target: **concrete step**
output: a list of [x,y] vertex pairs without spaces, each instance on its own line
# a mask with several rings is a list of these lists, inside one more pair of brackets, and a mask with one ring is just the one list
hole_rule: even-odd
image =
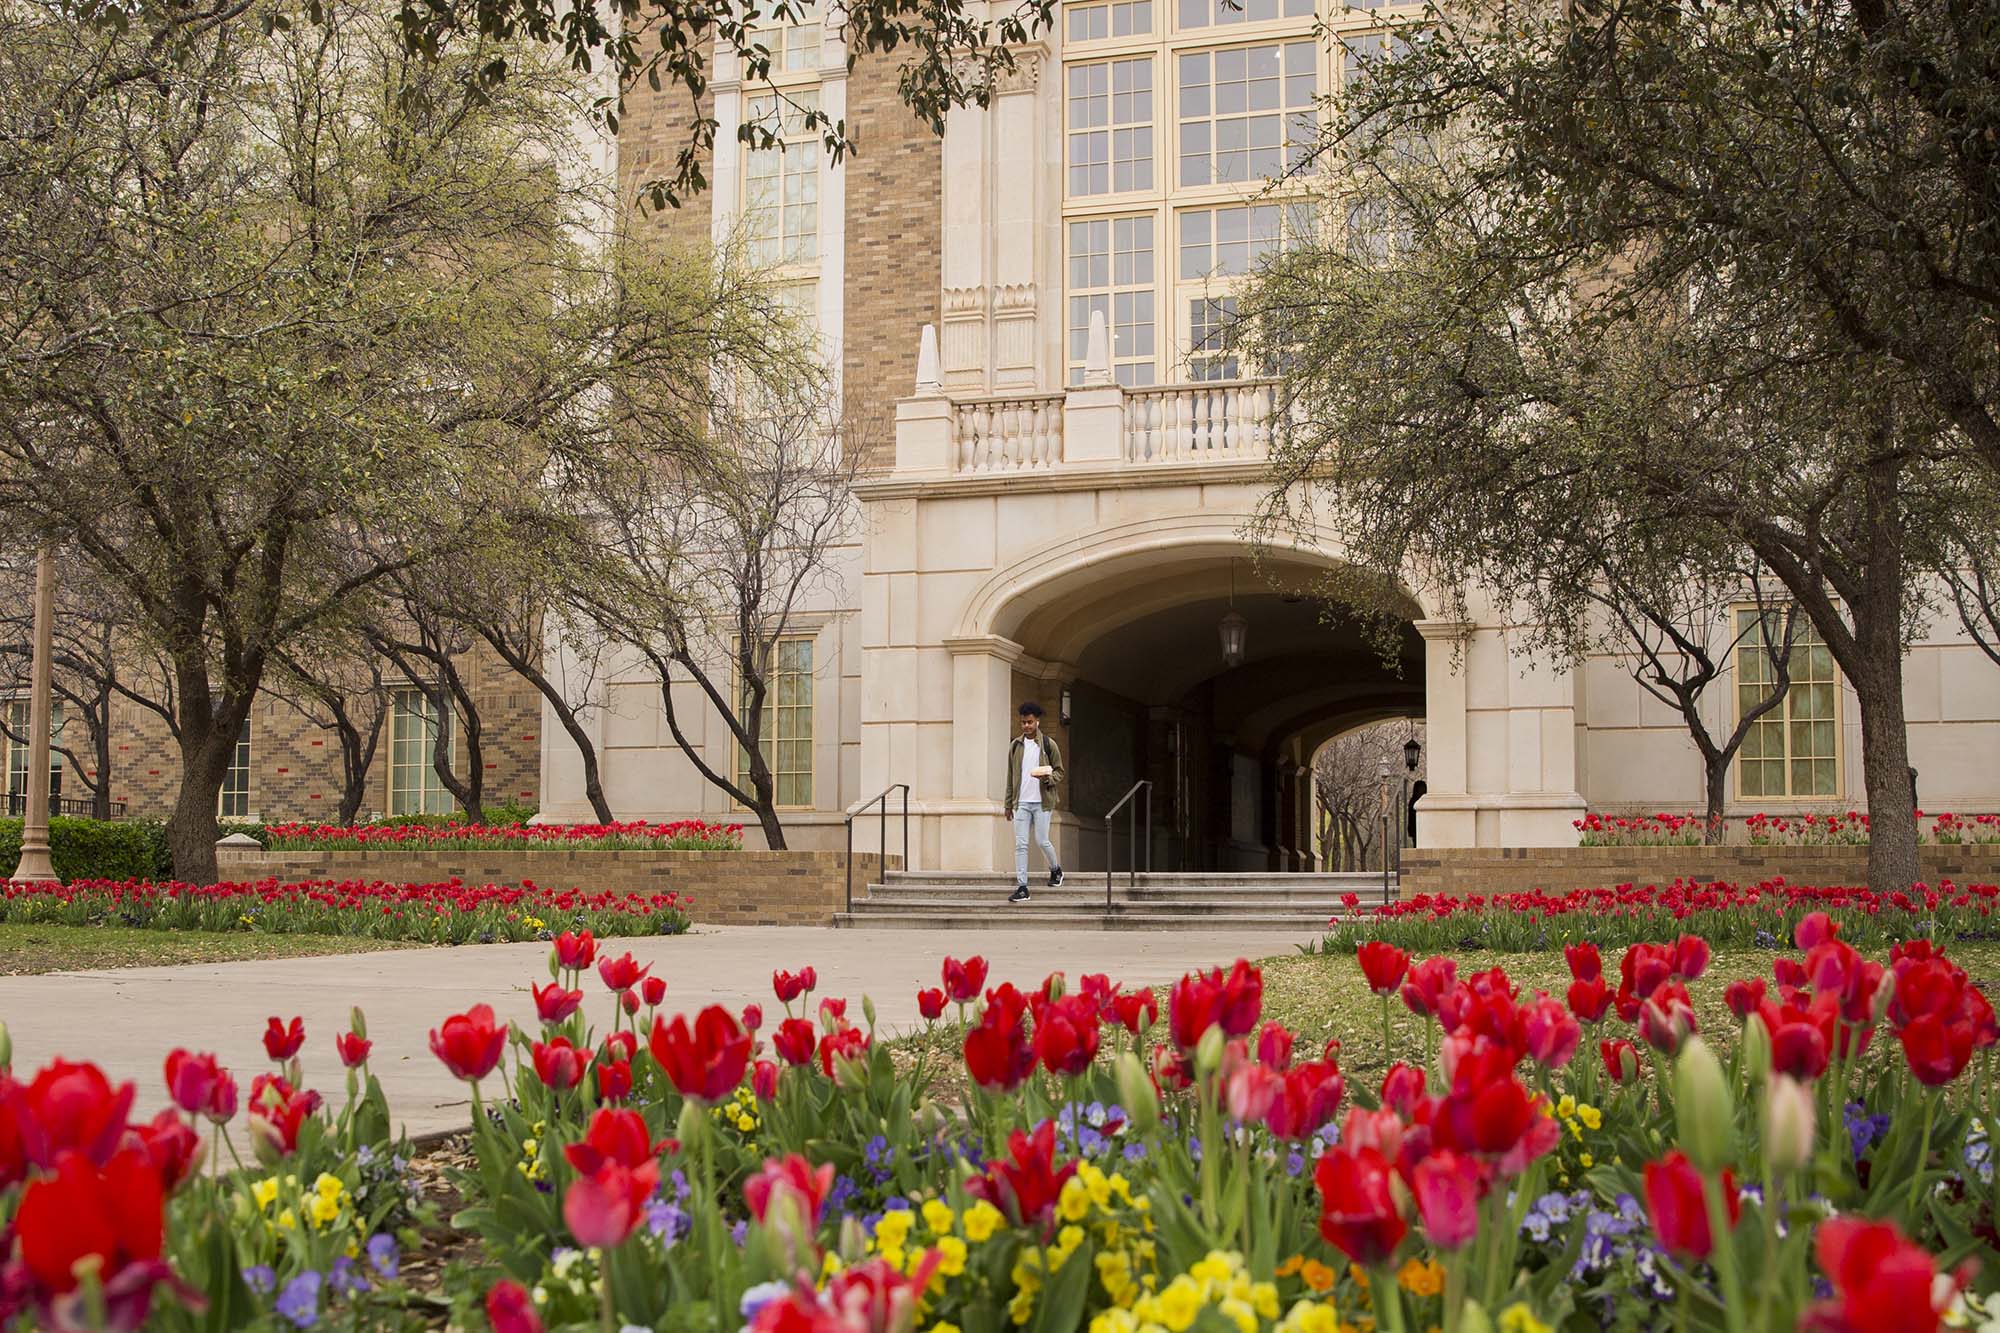
[[[959,914],[1001,909],[1011,914],[1039,915],[1084,912],[1105,912],[1107,907],[1102,897],[1062,898],[1043,891],[1020,903],[1011,902],[1001,893],[973,903],[962,899],[921,896],[855,899],[855,913],[922,911]],[[1108,910],[1117,915],[1214,915],[1219,914],[1309,916],[1323,921],[1341,909],[1338,903],[1193,899],[1160,902],[1114,898]]]
[[1297,931],[1302,942],[1317,936],[1326,927],[1326,917],[1319,914],[1255,914],[1117,913],[1066,911],[1029,915],[999,911],[968,913],[962,909],[940,910],[899,910],[836,912],[835,927],[882,929],[934,929],[1207,930]]
[[[1298,893],[1231,890],[1221,891],[1194,888],[1126,890],[1118,885],[1110,896],[1112,905],[1198,911],[1220,908],[1288,908],[1299,912],[1340,910],[1345,906],[1337,895],[1322,893]],[[921,906],[958,910],[1006,900],[1012,888],[1005,884],[974,889],[911,885],[870,885],[866,894],[854,901],[887,906]],[[1067,885],[1054,889],[1032,885],[1030,903],[1104,909],[1107,898],[1101,886],[1081,887]]]
[[[1164,887],[1182,886],[1285,885],[1305,889],[1359,891],[1373,886],[1379,893],[1383,878],[1380,872],[1331,872],[1291,873],[1262,871],[1238,873],[1200,872],[1141,872],[1136,875],[1138,885]],[[887,872],[883,880],[888,883],[920,883],[970,886],[1012,882],[1012,871],[947,871],[913,870]],[[1075,883],[1092,882],[1103,885],[1105,871],[1070,871],[1068,878]],[[1111,874],[1115,883],[1126,883],[1129,874],[1116,870]],[[1031,872],[1031,883],[1046,879],[1046,870]]]

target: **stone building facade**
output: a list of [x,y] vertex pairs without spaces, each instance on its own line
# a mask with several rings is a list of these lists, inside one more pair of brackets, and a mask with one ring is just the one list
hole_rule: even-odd
[[[1679,720],[1637,686],[1614,656],[1562,663],[1523,650],[1523,635],[1474,587],[1463,624],[1410,590],[1401,644],[1386,661],[1353,624],[1308,595],[1342,552],[1318,534],[1259,551],[1245,534],[1262,498],[1273,386],[1239,361],[1227,331],[1239,277],[1315,219],[1270,179],[1294,158],[1318,99],[1394,45],[1386,23],[1415,7],[1315,10],[1312,0],[1064,0],[1054,30],[1021,50],[987,106],[957,109],[937,139],[897,102],[892,63],[869,59],[849,72],[839,29],[812,22],[768,33],[777,84],[848,122],[860,152],[835,163],[810,142],[752,151],[734,138],[744,118],[783,113],[724,56],[707,93],[719,123],[709,191],[667,224],[720,238],[746,233],[815,321],[853,409],[894,418],[858,489],[857,540],[838,554],[832,590],[797,623],[794,806],[784,814],[794,846],[840,846],[846,815],[896,783],[909,786],[917,866],[996,869],[1012,859],[999,788],[1018,701],[1039,698],[1071,758],[1072,780],[1057,836],[1072,866],[1104,864],[1108,810],[1141,781],[1150,785],[1153,864],[1161,869],[1303,869],[1313,864],[1310,759],[1331,735],[1382,718],[1422,719],[1428,739],[1417,841],[1436,847],[1564,846],[1584,811],[1688,810],[1701,804],[1701,766]],[[2000,810],[2000,669],[1947,618],[1926,625],[1909,655],[1911,747],[1927,809]],[[1821,652],[1738,771],[1729,812],[1842,810],[1863,801],[1855,700]],[[672,745],[652,678],[636,664],[610,672],[594,720],[608,793],[620,815],[729,817],[729,804]],[[616,153],[627,190],[683,128],[672,104],[636,88]],[[580,769],[568,746],[543,747],[544,809],[551,818],[583,816]],[[1760,669],[1744,658],[1708,694],[1717,722],[1732,720],[1738,682]],[[734,746],[713,716],[691,734],[711,766],[730,766]]]

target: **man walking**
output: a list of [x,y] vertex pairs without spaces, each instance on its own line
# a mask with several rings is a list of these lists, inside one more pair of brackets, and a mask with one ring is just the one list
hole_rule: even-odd
[[1060,886],[1064,876],[1049,838],[1050,819],[1065,772],[1064,761],[1056,741],[1041,732],[1042,706],[1031,700],[1019,705],[1020,733],[1010,745],[1005,788],[1005,808],[1014,830],[1016,887],[1009,902],[1028,901],[1028,850],[1031,832],[1049,868],[1048,886]]

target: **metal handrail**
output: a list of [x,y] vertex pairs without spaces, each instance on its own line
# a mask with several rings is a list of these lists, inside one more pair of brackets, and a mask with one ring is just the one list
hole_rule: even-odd
[[902,794],[903,867],[906,871],[910,867],[909,848],[909,808],[910,786],[906,783],[896,783],[889,786],[875,797],[852,810],[845,816],[846,838],[845,875],[846,879],[846,912],[852,914],[852,878],[853,828],[855,819],[872,807],[880,806],[880,836],[879,849],[884,861],[884,870],[886,874],[886,853],[887,797],[900,790]]
[[[94,799],[61,797],[52,794],[50,800],[50,814],[55,815],[83,817],[94,817],[96,807]],[[23,792],[10,792],[5,794],[6,812],[9,817],[24,817],[28,796]],[[109,818],[116,820],[125,818],[126,802],[113,800],[109,805]]]
[[[1112,885],[1114,872],[1112,866],[1112,819],[1143,790],[1145,794],[1146,862],[1150,872],[1152,823],[1151,814],[1151,780],[1137,781],[1105,814],[1106,834],[1106,913],[1112,910]],[[1137,807],[1128,817],[1128,892],[1135,889],[1138,870]]]

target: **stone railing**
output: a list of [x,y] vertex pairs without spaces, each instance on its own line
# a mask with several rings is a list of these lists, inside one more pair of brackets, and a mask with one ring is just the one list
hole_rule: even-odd
[[1128,462],[1192,462],[1229,459],[1256,459],[1268,456],[1275,381],[1232,381],[1129,390],[1124,399],[1123,459]]
[[969,399],[953,402],[954,471],[977,474],[1048,468],[1054,466],[1062,456],[1064,398],[1060,394]]

